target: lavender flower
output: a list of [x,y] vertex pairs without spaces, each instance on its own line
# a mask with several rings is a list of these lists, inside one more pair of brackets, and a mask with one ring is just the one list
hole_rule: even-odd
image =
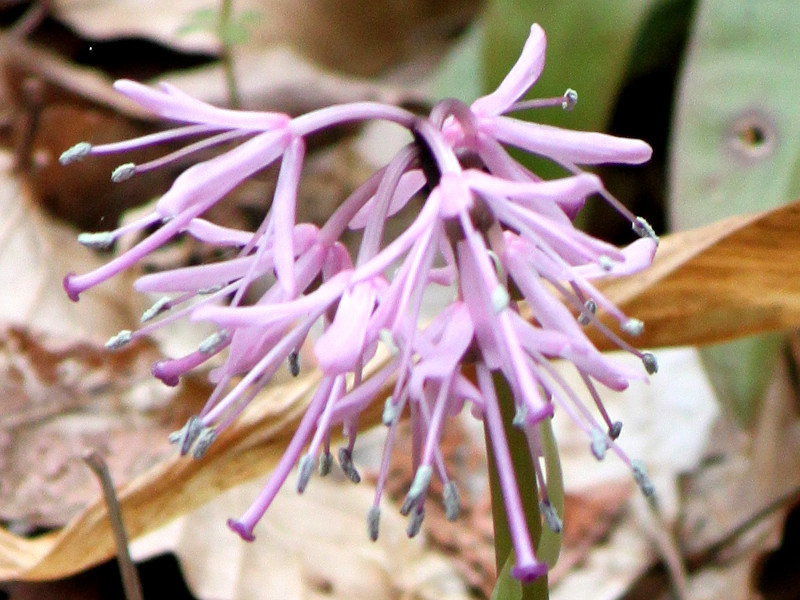
[[[188,124],[172,130],[121,143],[98,146],[81,143],[64,153],[62,162],[190,137],[204,137],[150,164],[124,164],[112,174],[117,181],[218,144],[240,141],[239,145],[183,172],[148,217],[112,232],[85,234],[78,239],[90,246],[110,246],[122,233],[156,228],[139,243],[93,272],[65,277],[64,286],[71,299],[125,269],[181,233],[207,244],[238,249],[233,259],[141,276],[134,285],[139,292],[167,294],[142,316],[143,328],[113,337],[108,344],[115,348],[180,318],[209,321],[219,328],[193,354],[156,363],[152,372],[170,386],[178,383],[180,376],[226,350],[222,363],[211,373],[217,385],[202,412],[171,439],[198,458],[287,361],[296,375],[298,351],[315,323],[322,321],[325,329],[313,346],[322,379],[287,449],[259,497],[241,518],[228,525],[247,540],[295,465],[299,465],[297,490],[305,490],[316,467],[322,476],[332,469],[331,430],[341,425],[348,443],[336,453],[345,475],[356,483],[361,479],[352,457],[360,413],[372,402],[383,401],[387,437],[373,505],[367,517],[369,537],[378,538],[381,499],[400,416],[408,413],[413,433],[412,459],[416,474],[400,511],[409,516],[409,536],[419,532],[429,485],[434,475],[444,483],[447,518],[458,518],[458,487],[449,477],[438,444],[445,421],[469,402],[473,414],[485,421],[497,465],[515,556],[514,576],[528,582],[547,571],[536,557],[522,508],[492,376],[501,374],[512,389],[516,424],[525,432],[533,455],[547,524],[560,527],[560,516],[551,508],[539,462],[538,423],[552,415],[556,405],[581,425],[598,460],[610,449],[626,461],[645,494],[653,491],[642,464],[631,462],[615,442],[622,425],[610,419],[600,400],[595,383],[620,391],[645,374],[615,363],[595,349],[582,329],[590,323],[641,359],[647,373],[657,370],[653,355],[636,350],[595,318],[598,308],[612,315],[626,334],[640,333],[642,323],[625,315],[590,283],[595,277],[630,274],[650,265],[658,242],[651,229],[608,194],[597,176],[581,171],[580,165],[645,162],[652,152],[644,142],[523,122],[507,115],[522,108],[553,105],[571,109],[578,96],[571,90],[556,99],[519,102],[544,67],[545,35],[535,24],[520,58],[497,90],[470,105],[444,99],[425,118],[389,105],[358,103],[331,107],[294,118],[278,113],[241,112],[213,108],[165,84],[159,91],[128,81],[117,82],[116,89],[164,118]],[[308,135],[341,123],[385,119],[409,130],[414,140],[340,204],[322,227],[296,222],[296,200]],[[202,214],[245,179],[277,160],[281,168],[268,217],[255,232],[232,230],[201,219]],[[643,237],[622,250],[579,231],[571,223],[588,196],[598,194],[614,205]],[[573,175],[545,182],[508,155],[508,144],[551,159]],[[426,325],[419,322],[423,296],[430,286],[454,286],[458,297]],[[384,223],[419,193],[427,196],[421,210],[404,232],[387,240]],[[579,371],[598,413],[591,411],[551,365],[553,359],[566,359]],[[347,228],[362,231],[360,248],[353,257],[339,240]],[[364,370],[382,344],[392,355],[370,378]],[[257,280],[270,285],[257,302],[245,306],[244,296]],[[534,318],[529,322],[520,315],[520,300],[526,302]],[[390,398],[378,398],[379,391],[393,381]]]

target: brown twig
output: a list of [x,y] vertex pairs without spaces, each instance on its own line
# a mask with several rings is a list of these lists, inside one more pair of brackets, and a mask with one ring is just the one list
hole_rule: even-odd
[[19,39],[24,39],[31,35],[41,24],[44,19],[50,14],[52,7],[52,0],[41,0],[32,5],[14,24],[8,31],[7,35],[12,38]]
[[22,90],[25,103],[25,109],[21,134],[15,150],[15,159],[14,170],[20,174],[30,170],[32,165],[34,144],[39,124],[42,106],[43,84],[41,80],[35,77],[27,77],[23,83]]
[[92,451],[83,456],[83,460],[95,474],[100,482],[108,512],[117,549],[117,554],[126,600],[143,600],[143,594],[137,570],[130,555],[127,536],[122,517],[119,503],[107,464],[100,454],[95,451]]

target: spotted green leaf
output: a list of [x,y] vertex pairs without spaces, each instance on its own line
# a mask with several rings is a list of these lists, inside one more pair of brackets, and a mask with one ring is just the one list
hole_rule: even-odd
[[[674,228],[683,229],[700,226],[733,214],[758,211],[778,206],[800,197],[800,96],[796,93],[800,86],[800,35],[800,13],[794,0],[705,0],[699,4],[680,86],[672,136],[670,217]],[[720,398],[744,426],[751,422],[780,347],[780,336],[747,339],[706,349],[703,358]]]

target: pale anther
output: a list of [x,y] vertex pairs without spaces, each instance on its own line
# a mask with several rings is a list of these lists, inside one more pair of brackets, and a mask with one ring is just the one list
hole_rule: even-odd
[[394,404],[393,398],[390,395],[386,400],[384,405],[384,409],[382,415],[382,423],[388,427],[395,423],[398,417],[398,409],[399,407]]
[[209,295],[215,293],[219,291],[224,287],[220,283],[215,285],[197,289],[197,295]]
[[109,339],[105,344],[106,348],[113,350],[119,349],[130,342],[132,338],[132,331],[128,330],[122,330],[117,334]]
[[460,512],[460,495],[456,483],[451,480],[444,484],[443,497],[446,519],[451,522],[457,520]]
[[649,498],[653,496],[655,492],[654,486],[643,464],[639,461],[632,461],[632,468],[634,479],[644,496]]
[[212,334],[200,343],[198,349],[203,354],[214,354],[221,346],[227,342],[229,335],[229,331],[222,329]]
[[119,183],[131,178],[135,174],[136,166],[134,163],[125,163],[115,168],[111,176],[111,180],[115,183]]
[[512,425],[516,427],[521,428],[525,426],[528,414],[528,410],[527,405],[523,404],[516,405],[515,414],[512,420]]
[[359,483],[361,479],[360,475],[354,466],[351,453],[347,448],[341,447],[343,448],[339,448],[338,455],[339,462],[342,469],[346,476],[354,483]]
[[584,303],[584,307],[579,316],[578,314],[577,320],[580,325],[585,326],[591,322],[595,316],[597,311],[597,304],[593,299],[589,299]]
[[433,470],[430,465],[421,465],[417,470],[413,481],[407,495],[409,497],[418,498],[426,492],[432,478]]
[[92,149],[92,145],[87,142],[79,142],[62,153],[59,158],[59,163],[63,166],[82,159],[90,153]]
[[201,419],[197,416],[193,415],[188,420],[182,432],[182,436],[180,440],[180,452],[181,456],[185,456],[189,451],[203,429],[203,424]]
[[549,501],[540,501],[539,505],[541,514],[543,515],[546,526],[554,533],[559,533],[562,531],[563,525],[562,519],[560,518],[552,506]]
[[319,476],[324,477],[330,473],[333,461],[333,455],[329,452],[326,451],[321,454],[319,458],[318,471]]
[[419,499],[426,493],[432,477],[433,471],[431,465],[421,465],[417,470],[411,486],[400,509],[400,513],[404,515],[409,514],[414,506],[419,505]]
[[510,297],[505,287],[501,285],[499,285],[493,290],[491,298],[492,307],[496,315],[499,314],[509,306],[510,301]]
[[630,318],[622,327],[623,331],[633,336],[640,336],[644,329],[644,324],[640,319]]
[[632,223],[632,227],[634,232],[641,237],[649,237],[658,243],[659,239],[655,232],[648,222],[642,217],[636,217],[636,220]]
[[561,104],[563,110],[570,111],[574,109],[577,103],[578,99],[578,93],[574,89],[568,88],[565,92],[563,97],[562,106]]
[[169,309],[170,298],[165,296],[161,298],[143,313],[141,319],[141,323],[145,323],[151,320],[163,312]]
[[609,446],[608,438],[603,432],[598,429],[594,429],[591,433],[591,450],[593,454],[599,461],[604,459]]
[[192,457],[196,460],[203,458],[210,446],[216,438],[216,429],[212,427],[205,427],[200,433],[194,445]]
[[380,513],[380,508],[377,506],[372,506],[367,513],[367,524],[368,534],[371,541],[377,541],[379,533]]
[[78,242],[87,247],[100,250],[108,249],[114,242],[115,238],[112,232],[95,232],[89,233],[85,232],[78,235]]
[[298,493],[303,493],[306,488],[314,469],[314,458],[310,454],[306,454],[299,460],[297,489]]

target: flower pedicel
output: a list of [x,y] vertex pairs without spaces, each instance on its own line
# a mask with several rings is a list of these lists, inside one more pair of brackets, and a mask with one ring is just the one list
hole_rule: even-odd
[[[593,348],[582,327],[593,323],[622,348],[639,357],[647,374],[657,371],[655,358],[634,348],[596,319],[598,308],[613,316],[627,335],[641,332],[642,323],[623,314],[590,283],[595,277],[633,273],[650,265],[658,240],[645,221],[634,216],[605,190],[599,178],[578,166],[608,163],[638,164],[649,160],[652,149],[642,141],[568,130],[518,120],[508,115],[523,108],[558,106],[571,110],[578,96],[570,89],[560,98],[519,102],[544,67],[545,35],[535,24],[517,62],[496,91],[468,105],[455,100],[440,101],[426,118],[393,106],[367,102],[333,106],[293,118],[281,113],[232,111],[212,107],[164,83],[158,90],[129,81],[117,81],[115,89],[161,117],[185,124],[175,129],[105,146],[79,143],[60,157],[64,164],[92,155],[116,153],[184,138],[193,141],[180,150],[146,164],[123,163],[111,176],[117,182],[212,146],[239,141],[234,148],[184,170],[148,216],[111,232],[82,234],[78,240],[91,247],[109,247],[123,233],[150,231],[140,242],[90,273],[66,276],[64,286],[71,299],[120,272],[179,235],[188,235],[208,245],[236,249],[232,259],[141,276],[134,285],[139,292],[165,294],[142,316],[142,328],[115,335],[107,344],[114,349],[182,317],[212,322],[218,330],[189,355],[156,363],[152,373],[170,386],[183,374],[224,352],[224,360],[212,373],[217,385],[203,410],[170,439],[197,459],[287,361],[293,374],[299,373],[298,351],[315,322],[325,324],[313,350],[323,377],[288,447],[258,498],[230,527],[247,540],[294,466],[298,466],[297,490],[303,492],[315,470],[322,476],[332,469],[331,429],[340,425],[348,442],[336,452],[341,469],[354,483],[361,479],[352,458],[360,412],[372,402],[384,402],[383,422],[388,429],[373,505],[367,516],[369,537],[378,538],[381,499],[400,416],[407,411],[411,422],[415,476],[400,511],[409,516],[408,535],[419,532],[429,485],[434,475],[443,481],[446,518],[458,517],[459,497],[438,447],[444,421],[469,403],[473,414],[486,422],[503,494],[515,558],[512,576],[527,582],[545,573],[547,566],[536,558],[522,507],[493,380],[500,373],[512,390],[516,425],[526,433],[537,474],[545,523],[556,530],[562,523],[548,501],[545,479],[539,468],[538,423],[562,409],[585,431],[593,454],[601,460],[610,449],[629,465],[643,493],[652,496],[653,488],[642,465],[629,459],[615,443],[622,424],[611,421],[600,400],[595,383],[620,391],[645,374],[616,363]],[[308,136],[339,124],[385,120],[409,130],[413,140],[339,205],[322,227],[296,222],[296,201]],[[256,232],[234,230],[202,220],[203,213],[248,177],[279,160],[281,168],[269,213]],[[641,239],[621,249],[580,232],[571,222],[588,196],[600,194],[629,220]],[[555,161],[573,175],[545,182],[514,160],[505,150],[510,145]],[[454,286],[458,297],[425,326],[418,318],[424,293],[431,286]],[[385,222],[420,193],[426,200],[409,226],[393,240],[385,237]],[[576,367],[597,410],[591,411],[551,365],[551,359],[566,359]],[[388,362],[367,379],[363,371],[381,343],[392,352]],[[243,297],[254,282],[267,280],[271,285],[255,303],[243,305]],[[358,252],[352,255],[339,239],[347,229],[362,231]],[[520,317],[517,294],[529,305],[533,322]],[[392,396],[377,398],[380,389],[393,380]],[[466,377],[463,366],[474,368],[475,378]]]

